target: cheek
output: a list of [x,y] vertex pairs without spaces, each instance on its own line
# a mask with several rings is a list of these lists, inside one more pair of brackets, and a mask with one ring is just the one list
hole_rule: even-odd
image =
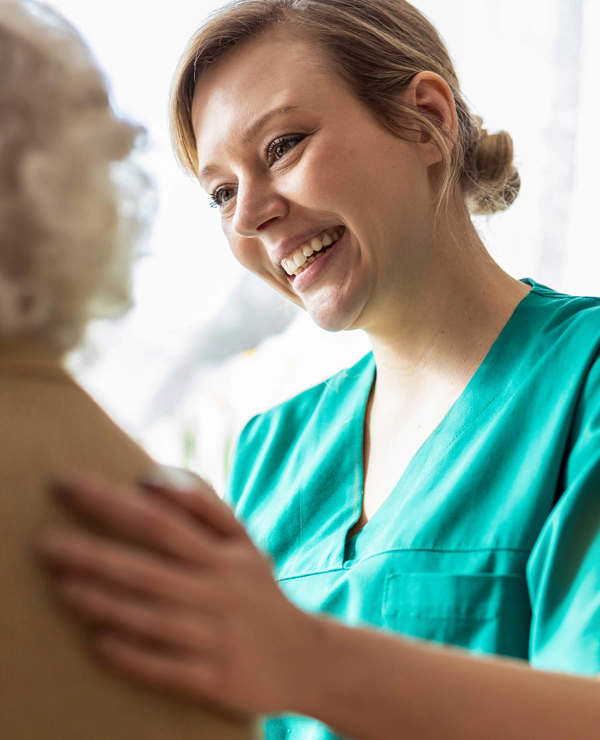
[[362,164],[358,163],[355,155],[345,147],[335,143],[323,141],[319,147],[314,147],[302,160],[299,166],[294,169],[292,178],[287,181],[294,193],[294,200],[301,205],[305,205],[317,211],[345,212],[360,200],[364,174]]

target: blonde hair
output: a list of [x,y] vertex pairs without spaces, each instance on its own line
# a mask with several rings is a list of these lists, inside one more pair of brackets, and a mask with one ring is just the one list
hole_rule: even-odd
[[[459,183],[470,213],[487,214],[506,209],[516,199],[520,186],[519,175],[513,164],[513,144],[510,135],[504,130],[490,136],[483,127],[481,118],[472,115],[461,94],[456,74],[445,46],[434,27],[415,7],[403,0],[235,0],[214,13],[192,38],[182,56],[174,78],[171,94],[171,132],[174,149],[181,164],[190,173],[197,175],[196,141],[191,118],[192,100],[197,79],[207,67],[216,63],[228,50],[276,25],[285,23],[293,32],[320,45],[326,52],[335,70],[364,104],[370,108],[381,124],[397,136],[410,139],[422,133],[431,136],[442,153],[444,170],[438,193],[438,210],[447,205],[455,185]],[[408,86],[413,77],[421,71],[433,71],[445,80],[453,93],[458,119],[458,138],[454,144],[435,116],[399,102],[398,93]]]
[[0,132],[0,336],[36,333],[64,350],[76,345],[89,319],[117,315],[130,306],[130,264],[134,248],[147,223],[153,200],[148,179],[128,158],[144,130],[116,116],[111,107],[106,82],[83,39],[72,26],[48,6],[31,0],[3,0],[0,4],[0,106],[2,121]]

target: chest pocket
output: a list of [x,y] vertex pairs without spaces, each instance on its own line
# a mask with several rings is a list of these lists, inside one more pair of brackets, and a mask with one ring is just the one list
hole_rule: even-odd
[[531,615],[527,588],[524,577],[519,575],[487,573],[472,574],[428,573],[389,573],[386,579],[382,609],[384,626],[404,635],[465,648],[477,652],[527,658]]

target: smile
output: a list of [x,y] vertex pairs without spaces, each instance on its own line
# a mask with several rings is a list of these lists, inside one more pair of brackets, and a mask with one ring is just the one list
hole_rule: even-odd
[[338,241],[345,231],[345,227],[341,226],[336,228],[325,231],[299,247],[290,255],[281,261],[281,265],[285,271],[290,276],[297,276]]

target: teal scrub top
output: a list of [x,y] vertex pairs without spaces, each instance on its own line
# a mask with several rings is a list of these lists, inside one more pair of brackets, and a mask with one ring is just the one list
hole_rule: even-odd
[[[461,395],[411,461],[392,491],[361,531],[348,537],[362,509],[364,413],[376,367],[371,352],[350,368],[247,422],[236,446],[226,497],[258,547],[271,558],[276,578],[288,598],[306,611],[328,613],[348,624],[366,626],[483,653],[522,658],[537,668],[587,675],[600,672],[600,298],[565,295],[525,277],[532,290],[522,299]],[[264,726],[266,740],[330,740],[339,736],[312,718],[289,715],[267,717]]]

